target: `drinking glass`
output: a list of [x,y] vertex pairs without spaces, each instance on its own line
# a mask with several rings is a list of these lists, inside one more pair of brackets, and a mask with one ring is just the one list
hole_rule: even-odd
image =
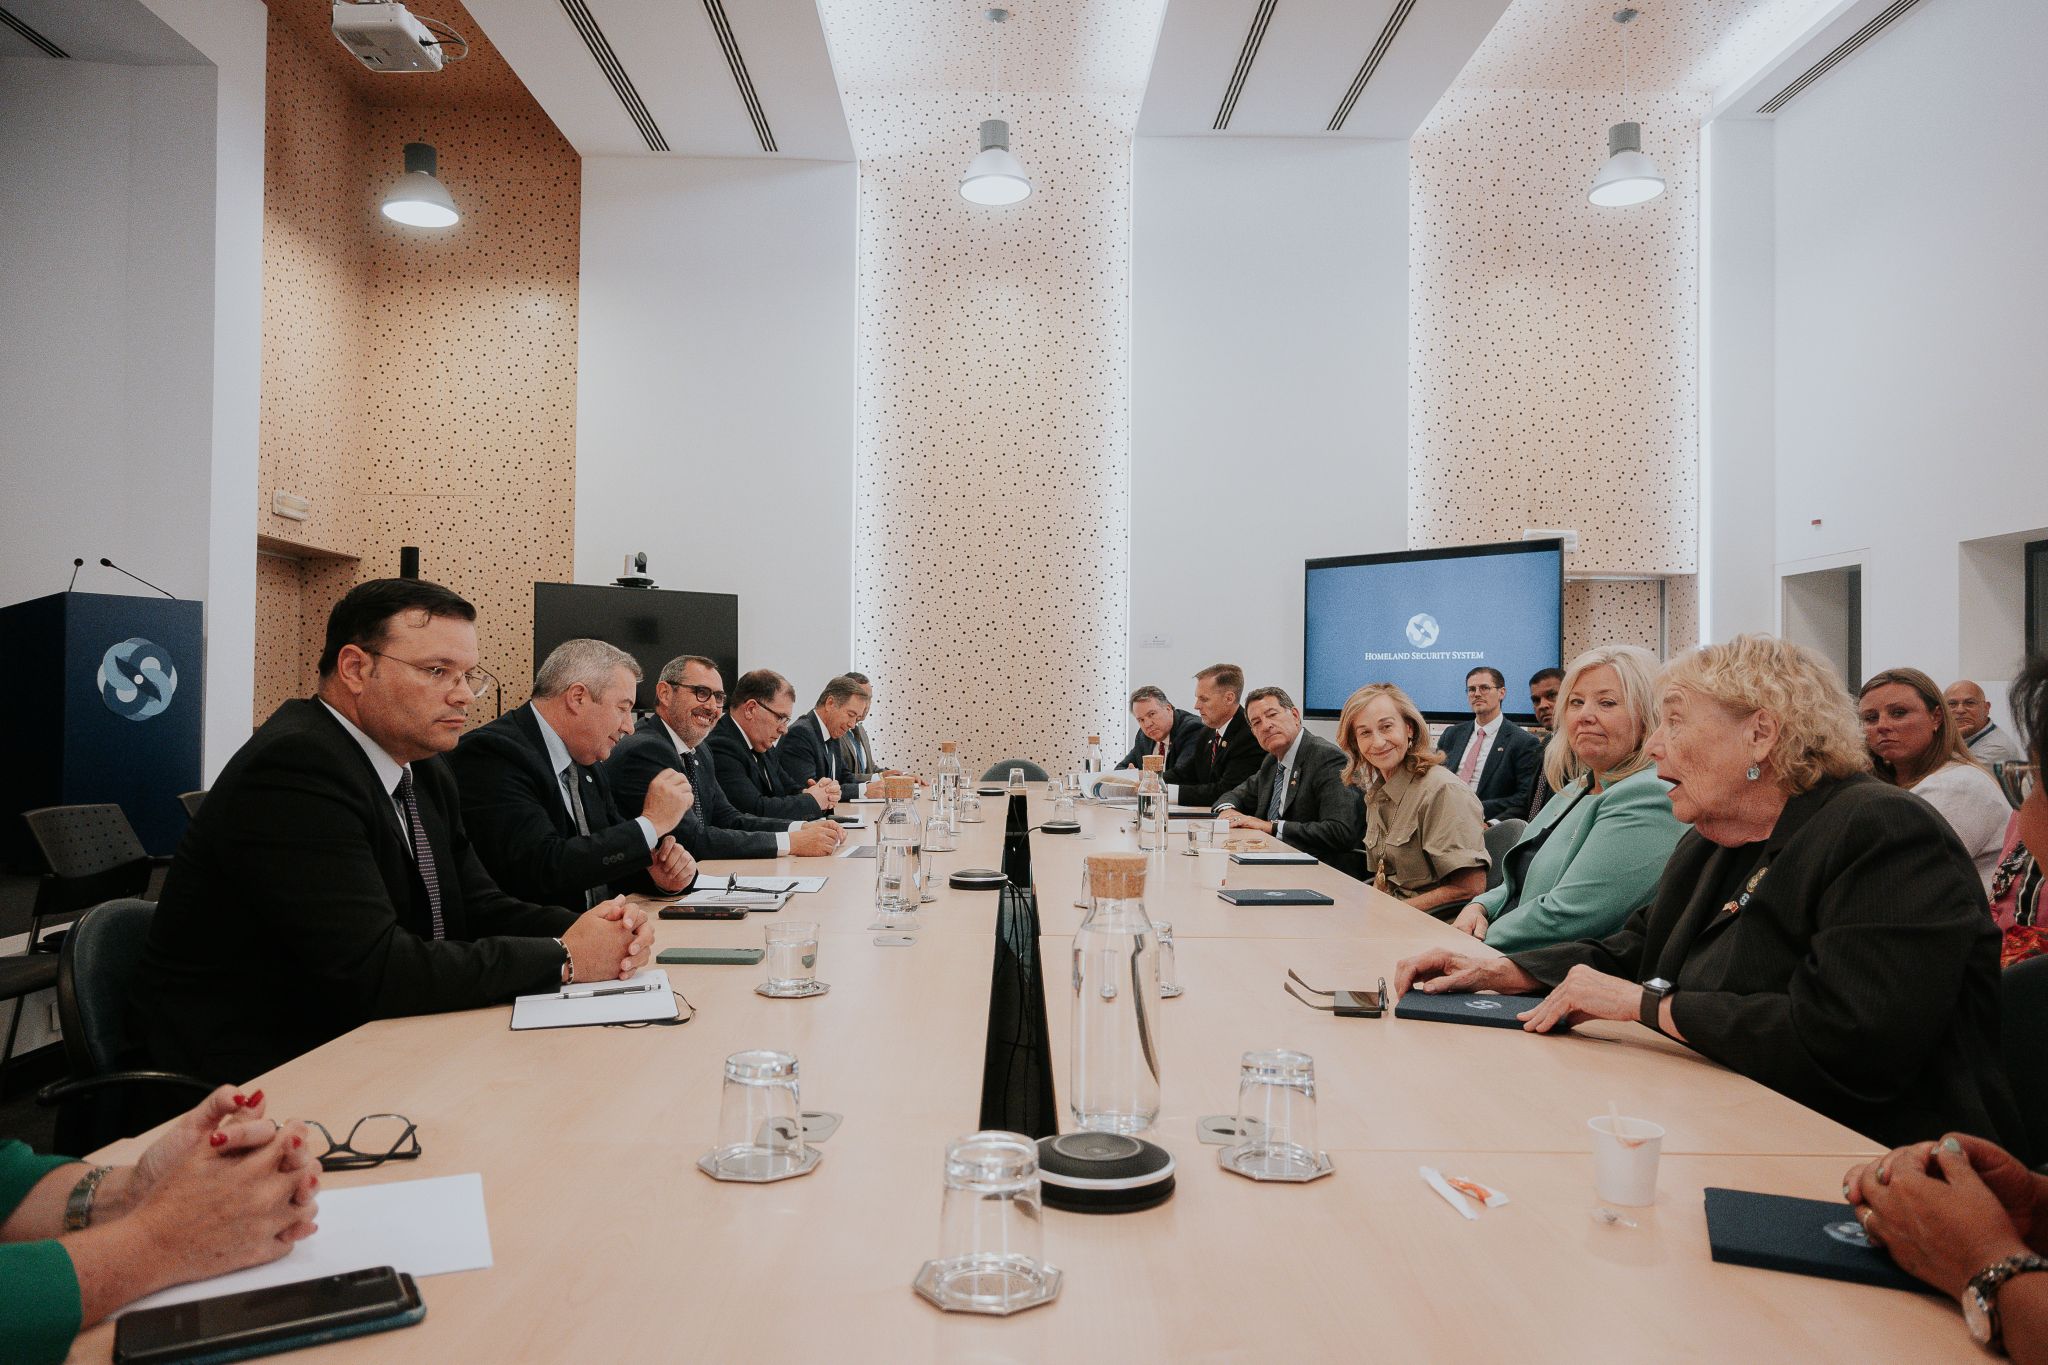
[[1026,782],[1024,770],[1020,767],[1012,767],[1008,771],[1006,794],[1018,794],[1026,791]]
[[774,996],[796,996],[813,992],[817,985],[815,972],[819,943],[817,922],[784,921],[765,925],[765,953],[767,976],[763,993]]
[[945,1310],[1005,1314],[1049,1301],[1057,1293],[1061,1272],[1042,1261],[1041,1188],[1034,1141],[1012,1132],[982,1131],[959,1139],[947,1147],[939,1254],[921,1268],[914,1285],[918,1293]]
[[1232,1169],[1256,1179],[1306,1180],[1321,1172],[1326,1159],[1318,1147],[1313,1057],[1293,1050],[1248,1051],[1242,1055],[1237,1119],[1239,1133],[1258,1133],[1227,1152]]
[[1599,1115],[1587,1121],[1592,1134],[1596,1190],[1605,1203],[1627,1206],[1646,1206],[1655,1203],[1657,1171],[1665,1129],[1656,1123],[1638,1118]]
[[958,800],[959,824],[983,822],[982,804],[978,794],[971,790],[963,789]]
[[717,1178],[744,1181],[769,1181],[800,1173],[814,1158],[804,1142],[799,1099],[797,1059],[790,1053],[754,1049],[733,1054],[725,1060],[718,1144],[701,1165]]

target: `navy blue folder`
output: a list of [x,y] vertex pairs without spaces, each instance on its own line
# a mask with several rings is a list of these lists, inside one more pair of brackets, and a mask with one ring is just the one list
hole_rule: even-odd
[[1524,1024],[1517,1016],[1542,1003],[1544,996],[1481,994],[1431,994],[1413,988],[1397,1002],[1395,1013],[1396,1018],[1520,1029]]
[[1710,1187],[1703,1192],[1713,1261],[1814,1276],[1887,1288],[1932,1293],[1937,1291],[1900,1269],[1886,1252],[1869,1246],[1851,1208],[1843,1203]]
[[1218,891],[1218,898],[1237,906],[1260,905],[1292,905],[1325,906],[1335,904],[1332,898],[1316,891],[1300,888],[1235,888]]

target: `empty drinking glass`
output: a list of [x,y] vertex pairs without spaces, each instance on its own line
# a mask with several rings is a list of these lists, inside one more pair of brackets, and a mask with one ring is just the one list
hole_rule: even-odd
[[1014,794],[1023,793],[1026,789],[1026,781],[1024,768],[1018,767],[1011,767],[1008,771],[1006,790],[1006,794]]
[[958,823],[962,824],[979,823],[983,822],[982,805],[978,794],[971,789],[962,789],[958,801]]
[[816,1164],[818,1154],[804,1143],[800,1109],[797,1058],[786,1052],[752,1050],[733,1054],[725,1060],[718,1145],[699,1162],[700,1168],[719,1179],[763,1183],[803,1173]]
[[815,971],[819,944],[817,923],[802,921],[781,921],[765,926],[766,981],[757,990],[766,996],[789,998],[822,993],[825,984],[816,980]]
[[1222,1152],[1222,1163],[1229,1169],[1258,1180],[1305,1181],[1329,1171],[1328,1156],[1319,1150],[1316,1120],[1316,1098],[1313,1058],[1306,1053],[1284,1050],[1249,1051],[1242,1055],[1237,1125],[1239,1133],[1258,1134]]
[[943,1309],[1003,1315],[1048,1302],[1058,1293],[1061,1273],[1042,1260],[1041,1189],[1034,1141],[1012,1132],[982,1131],[956,1140],[947,1149],[939,1255],[922,1266],[913,1285],[919,1294]]

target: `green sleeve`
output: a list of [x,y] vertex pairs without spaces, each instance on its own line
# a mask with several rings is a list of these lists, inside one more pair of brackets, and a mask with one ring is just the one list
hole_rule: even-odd
[[[82,1303],[75,1270],[66,1250],[54,1239],[0,1245],[0,1325],[0,1341],[6,1344],[5,1358],[30,1365],[63,1361],[82,1323]],[[50,1171],[73,1162],[70,1158],[37,1156],[23,1143],[0,1141],[0,1220],[11,1214],[31,1190]]]
[[73,1263],[62,1245],[54,1240],[0,1244],[0,1283],[7,1287],[0,1295],[0,1341],[6,1342],[5,1359],[25,1365],[55,1365],[65,1359],[82,1324],[82,1301]]
[[1591,828],[1554,885],[1534,898],[1526,897],[1513,910],[1493,922],[1486,937],[1488,945],[1510,954],[1562,943],[1605,937],[1618,931],[1636,908],[1649,902],[1684,828],[1673,815],[1667,789],[1653,772],[1645,772],[1613,787],[1594,814]]

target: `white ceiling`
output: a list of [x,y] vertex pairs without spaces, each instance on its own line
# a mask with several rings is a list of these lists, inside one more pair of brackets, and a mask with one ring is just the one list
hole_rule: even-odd
[[[972,0],[818,0],[840,86],[849,95],[903,92],[981,92],[989,89],[997,26],[986,17],[989,4]],[[1166,0],[1021,0],[1001,26],[1001,83],[1005,92],[1136,96],[1143,93]]]
[[[1487,35],[1509,0],[1416,1],[1409,10],[1337,134],[1325,131],[1397,7],[1397,0],[1280,0],[1275,5],[1229,121],[1226,134],[1407,139]],[[1139,135],[1216,135],[1214,124],[1260,7],[1260,0],[1172,0],[1160,38],[1138,125]]]
[[[1711,95],[1748,76],[1771,60],[1823,13],[1840,7],[1842,0],[1634,0],[1640,15],[1627,26],[1630,91]],[[1557,90],[1611,92],[1622,89],[1622,34],[1612,17],[1622,0],[1513,0],[1457,80],[1458,88]]]
[[[703,0],[583,0],[672,154],[716,157],[765,155]],[[723,9],[781,158],[852,160],[853,148],[814,0],[724,0]],[[649,147],[559,0],[467,0],[468,8],[566,138],[584,155],[650,154]]]
[[[209,65],[204,56],[137,0],[0,0],[0,6],[66,53],[70,59],[126,65]],[[0,57],[31,57],[55,60],[48,53],[7,25],[0,22]]]

